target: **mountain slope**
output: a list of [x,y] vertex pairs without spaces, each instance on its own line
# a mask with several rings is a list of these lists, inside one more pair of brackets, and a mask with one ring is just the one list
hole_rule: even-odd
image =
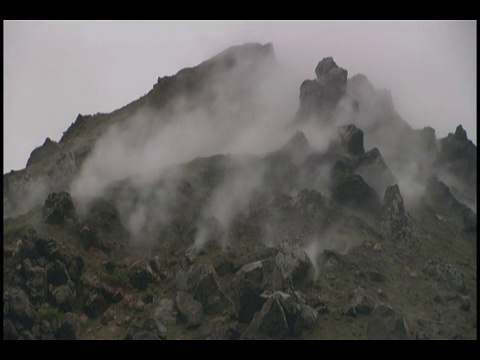
[[362,74],[348,79],[348,73],[327,56],[315,68],[316,79],[302,82],[297,109],[292,108],[284,91],[277,90],[282,69],[276,64],[272,45],[249,44],[228,49],[196,67],[180,70],[175,76],[160,78],[150,93],[113,113],[78,117],[57,144],[48,139],[43,146],[33,151],[25,170],[4,175],[4,339],[54,339],[476,339],[476,183],[476,148],[460,127],[446,138],[437,140],[433,129],[414,130],[395,112],[389,92],[375,89]]

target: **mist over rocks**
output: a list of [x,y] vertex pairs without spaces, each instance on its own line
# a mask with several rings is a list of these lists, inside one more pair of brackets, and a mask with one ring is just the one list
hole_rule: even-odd
[[[48,140],[32,152],[26,169],[4,175],[4,276],[5,289],[4,328],[5,338],[150,339],[335,339],[475,338],[476,288],[476,149],[461,125],[444,139],[437,139],[433,128],[414,129],[397,113],[390,91],[375,88],[364,74],[351,76],[329,56],[318,62],[313,80],[293,79],[277,60],[272,44],[246,44],[232,47],[198,65],[180,70],[174,76],[160,76],[148,94],[109,114],[79,115],[58,143]],[[466,298],[454,306],[432,300],[447,291],[456,291]],[[10,305],[15,298],[19,307]]]

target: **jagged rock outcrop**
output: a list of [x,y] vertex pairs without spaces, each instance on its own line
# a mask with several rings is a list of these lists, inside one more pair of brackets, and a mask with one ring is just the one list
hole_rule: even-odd
[[357,209],[365,210],[369,212],[376,212],[380,207],[378,197],[374,189],[368,185],[360,175],[354,173],[351,167],[342,161],[338,161],[333,167],[331,171],[331,181],[330,186],[332,194],[332,198],[339,203]]
[[255,312],[259,310],[263,305],[265,301],[260,295],[265,291],[274,291],[282,289],[283,277],[281,272],[274,258],[268,258],[268,259],[257,261],[243,266],[237,273],[235,280],[234,300],[236,316],[239,322],[246,323],[250,322]]
[[280,244],[277,255],[275,256],[275,260],[283,275],[283,286],[286,287],[303,288],[312,285],[315,273],[315,269],[310,259],[307,255],[296,242],[286,239]]
[[175,303],[179,314],[185,323],[187,328],[194,328],[200,326],[203,320],[204,316],[204,309],[202,305],[199,301],[195,300],[192,295],[184,291],[178,291],[175,299]]
[[457,200],[450,191],[449,187],[435,177],[430,177],[427,182],[424,197],[427,204],[434,209],[445,214],[448,213],[453,221],[457,223],[464,231],[472,233],[476,232],[477,226],[477,216],[475,212],[468,207]]
[[458,125],[454,134],[450,133],[444,138],[439,140],[439,151],[435,163],[438,172],[442,175],[441,180],[447,182],[448,186],[462,202],[473,205],[476,209],[477,174],[476,170],[477,154],[477,148],[472,141],[468,139],[467,134],[462,125]]
[[63,224],[68,221],[76,221],[75,207],[73,203],[72,198],[70,194],[66,192],[61,192],[59,193],[53,193],[49,195],[45,201],[45,203],[43,211],[44,221],[48,223],[55,224]]
[[150,265],[146,259],[141,259],[132,264],[129,270],[129,276],[131,284],[137,289],[142,290],[146,289],[149,283],[154,283],[157,279],[157,277],[153,271]]
[[397,183],[397,179],[390,170],[384,160],[378,148],[374,148],[362,155],[355,167],[355,172],[362,176],[362,178],[380,194],[384,192],[387,187],[396,183]]
[[406,340],[411,339],[412,333],[404,316],[385,303],[378,303],[375,307],[369,317],[366,334],[369,340]]
[[297,337],[301,335],[304,329],[312,329],[318,318],[318,312],[309,306],[302,303],[295,294],[291,295],[280,291],[276,291],[272,293],[265,292],[260,296],[266,300],[260,311],[256,312],[250,324],[242,335],[241,339],[283,339],[288,336]]
[[177,290],[186,292],[192,294],[196,300],[200,302],[206,314],[217,314],[231,306],[230,300],[226,296],[218,283],[216,271],[211,264],[204,265],[200,264],[192,264],[192,265],[179,271],[176,276],[175,282]]
[[289,295],[279,292],[278,292],[268,298],[261,308],[254,316],[249,326],[242,335],[241,339],[256,339],[256,340],[264,338],[269,339],[283,339],[288,335],[289,329],[286,315],[280,299],[281,298]]
[[347,81],[348,72],[336,64],[332,57],[326,57],[319,62],[315,70],[316,76],[316,80],[305,80],[300,87],[300,103],[296,117],[296,121],[302,121],[307,120],[311,117],[319,119],[324,123],[330,123],[331,119],[331,113],[339,101],[345,93]]
[[348,125],[337,127],[336,137],[331,142],[329,146],[329,150],[340,154],[344,153],[350,155],[356,156],[360,156],[365,153],[364,144],[364,135],[363,131],[352,124]]
[[418,237],[418,231],[417,226],[411,216],[405,209],[403,199],[397,184],[390,186],[385,190],[384,203],[382,209],[380,224],[380,231],[385,238],[394,240],[395,241],[406,241],[412,243],[414,243]]
[[60,150],[59,144],[56,142],[47,137],[43,145],[42,146],[37,148],[32,151],[26,165],[27,167],[42,160],[44,158],[50,156],[56,152]]

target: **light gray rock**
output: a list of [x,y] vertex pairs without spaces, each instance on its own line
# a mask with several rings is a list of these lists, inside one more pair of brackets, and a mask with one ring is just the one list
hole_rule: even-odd
[[175,303],[177,307],[179,313],[181,317],[185,322],[187,328],[195,328],[201,325],[204,317],[204,312],[202,304],[198,301],[194,299],[192,295],[186,292],[182,291],[178,291],[175,299]]

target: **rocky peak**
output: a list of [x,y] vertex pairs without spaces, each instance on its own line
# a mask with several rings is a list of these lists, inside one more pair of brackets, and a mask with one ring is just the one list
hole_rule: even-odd
[[321,86],[326,87],[331,87],[339,93],[344,93],[346,88],[348,71],[338,66],[335,62],[332,57],[324,57],[318,64],[315,70],[317,81]]
[[60,150],[59,143],[52,141],[48,136],[42,146],[38,147],[32,151],[26,165],[27,167],[34,164],[39,162],[40,161],[44,158],[49,156],[55,153]]
[[465,130],[463,129],[462,125],[458,125],[455,132],[455,138],[461,141],[465,141],[469,138],[467,138],[467,134]]
[[382,212],[380,226],[380,231],[386,238],[396,240],[394,241],[404,240],[413,244],[417,236],[416,226],[413,220],[405,209],[403,199],[400,193],[400,190],[397,184],[386,187],[384,199],[384,204],[382,208]]
[[346,89],[348,72],[336,64],[332,57],[326,57],[319,62],[315,70],[316,76],[316,80],[305,80],[300,87],[300,105],[296,117],[296,121],[302,121],[308,119],[312,116],[318,117],[323,122],[330,122],[331,118],[331,113],[339,101],[345,93]]

